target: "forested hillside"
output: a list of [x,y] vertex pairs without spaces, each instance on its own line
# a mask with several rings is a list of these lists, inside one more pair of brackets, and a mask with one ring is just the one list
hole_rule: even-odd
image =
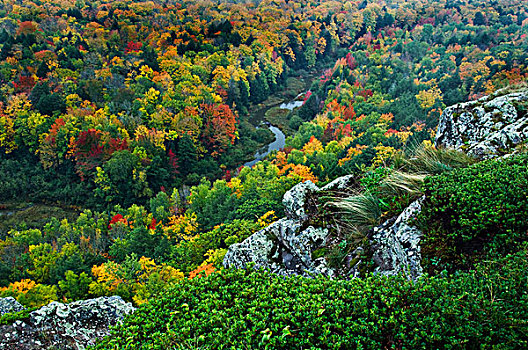
[[[494,1],[476,0],[282,1],[130,1],[11,0],[0,3],[0,297],[12,296],[27,307],[38,307],[54,300],[69,301],[116,294],[168,319],[174,311],[158,311],[159,305],[149,301],[173,285],[173,295],[186,288],[206,295],[204,305],[211,303],[208,282],[188,281],[207,274],[218,293],[235,288],[244,300],[247,286],[261,281],[269,289],[296,288],[301,305],[309,300],[303,292],[350,300],[352,294],[341,294],[342,288],[373,290],[379,286],[395,299],[405,295],[398,308],[415,303],[415,295],[448,299],[467,288],[476,295],[475,304],[460,306],[475,311],[489,307],[473,271],[486,274],[488,256],[500,261],[492,274],[499,282],[511,262],[503,256],[510,253],[526,265],[526,224],[521,217],[501,215],[510,209],[526,214],[526,157],[512,158],[511,163],[471,165],[479,160],[462,154],[443,153],[433,145],[440,116],[446,107],[490,95],[502,95],[526,86],[528,75],[528,4],[522,0]],[[438,276],[415,285],[395,278],[398,289],[391,290],[391,280],[377,281],[367,253],[361,272],[367,282],[329,282],[294,279],[285,281],[257,273],[246,274],[224,270],[222,262],[228,249],[285,215],[283,195],[295,185],[308,180],[320,186],[346,174],[354,176],[353,196],[362,192],[378,211],[376,219],[348,235],[347,217],[329,204],[346,195],[332,193],[333,198],[319,198],[311,225],[324,225],[337,220],[336,227],[343,227],[317,255],[337,268],[358,244],[374,226],[401,213],[404,208],[424,193],[430,197],[428,206],[418,219],[426,234],[424,246],[425,271]],[[287,324],[261,325],[254,304],[247,305],[256,319],[235,327],[255,327],[246,344],[269,349],[293,344],[305,334],[294,329],[307,317],[319,340],[305,346],[347,348],[345,338],[358,336],[358,328],[347,333],[338,306],[330,317],[327,304],[312,316],[303,316]],[[406,339],[389,325],[362,345],[389,348],[418,347],[423,338]],[[262,147],[274,140],[262,121],[278,126],[286,136],[286,145],[252,167],[242,166]],[[384,192],[383,182],[403,169],[421,177],[416,192]],[[494,196],[487,185],[471,181],[480,174],[491,182],[512,181],[521,191],[519,196],[494,187]],[[474,205],[468,218],[450,210],[450,225],[435,207],[464,209],[467,201],[486,203],[496,211]],[[192,330],[213,349],[222,347],[207,337],[218,330],[214,325]],[[135,332],[136,341],[152,342],[152,347],[174,345],[172,335],[156,340]],[[490,198],[470,196],[471,188],[459,189],[457,180],[481,188]],[[437,173],[415,162],[422,153],[434,158]],[[492,313],[473,317],[473,323],[486,322],[498,327],[498,316]],[[193,341],[190,326],[180,319],[178,326],[186,331],[174,339]],[[456,271],[460,289],[441,290]],[[303,105],[290,111],[278,106],[296,97]],[[444,195],[451,190],[466,198],[461,204]],[[526,116],[527,103],[515,104],[516,114]],[[321,329],[315,318],[328,315],[329,324]],[[235,324],[239,316],[230,306],[225,308]],[[229,329],[220,342],[236,342]],[[511,284],[520,285],[522,278],[516,269]],[[462,322],[465,316],[456,310],[452,322]],[[184,296],[170,303],[192,305]],[[526,308],[525,301],[500,308]],[[433,317],[443,306],[434,305],[431,324],[440,320]],[[500,177],[494,177],[489,168],[503,169]],[[485,344],[500,344],[491,334]],[[483,212],[498,218],[485,221]],[[419,323],[420,318],[413,313],[409,320]],[[523,337],[514,332],[500,337]]]

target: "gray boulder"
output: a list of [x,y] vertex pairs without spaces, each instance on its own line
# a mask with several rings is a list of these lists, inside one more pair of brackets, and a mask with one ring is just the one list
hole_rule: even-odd
[[7,297],[5,298],[0,298],[0,316],[9,313],[13,313],[21,311],[25,309],[17,300],[12,297]]
[[376,264],[375,273],[383,275],[396,275],[401,273],[412,279],[415,279],[422,275],[420,248],[419,244],[422,236],[422,232],[410,223],[421,211],[421,204],[426,197],[422,197],[409,205],[397,218],[389,220],[377,227],[373,229],[370,248],[373,253],[373,259]]
[[286,215],[289,219],[301,221],[307,219],[306,206],[311,194],[318,192],[320,190],[314,183],[310,181],[306,181],[306,182],[298,184],[288,191],[287,191],[283,197],[283,204],[285,208]]
[[285,208],[287,218],[294,220],[303,221],[310,217],[313,213],[308,211],[315,208],[314,203],[308,203],[320,192],[343,192],[347,190],[352,186],[356,185],[355,175],[346,175],[336,179],[321,188],[320,188],[310,181],[298,184],[283,195],[283,204]]
[[312,252],[324,245],[329,231],[325,228],[315,228],[311,226],[301,230],[301,224],[297,221],[284,218],[257,232],[240,243],[230,246],[223,262],[225,267],[245,268],[248,263],[254,263],[256,268],[263,268],[280,275],[301,275],[308,276],[318,274],[333,275],[332,271],[326,267],[325,262],[312,260]]
[[497,97],[489,96],[477,100],[459,104],[446,108],[441,116],[434,145],[462,150],[469,154],[485,159],[511,153],[512,148],[528,139],[528,116],[525,111],[528,106],[528,90],[517,92]]
[[309,180],[295,186],[284,195],[283,200],[287,217],[279,220],[249,237],[241,243],[231,245],[223,260],[223,265],[227,267],[245,268],[248,263],[254,263],[256,268],[263,268],[280,275],[295,275],[312,276],[318,274],[333,276],[335,271],[328,268],[324,259],[312,259],[313,252],[325,245],[329,232],[327,228],[316,228],[307,224],[311,214],[316,208],[315,203],[310,203],[310,198],[315,198],[315,194],[321,190]]
[[70,349],[81,350],[94,343],[99,339],[109,334],[109,327],[115,325],[123,319],[125,315],[134,312],[135,308],[118,296],[112,296],[78,301],[67,304],[53,302],[48,305],[30,313],[27,319],[16,321],[13,325],[0,326],[0,349],[26,350],[33,349]]
[[348,190],[351,187],[357,185],[356,178],[356,176],[352,175],[345,175],[334,180],[323,187],[322,186],[321,191],[334,191],[332,192],[344,191]]

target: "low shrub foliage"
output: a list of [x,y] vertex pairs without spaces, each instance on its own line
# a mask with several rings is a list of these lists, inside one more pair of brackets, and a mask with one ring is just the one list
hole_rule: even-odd
[[424,233],[424,252],[428,259],[432,261],[459,264],[464,256],[491,250],[502,252],[512,252],[518,243],[528,238],[528,221],[526,217],[528,210],[528,154],[524,153],[506,158],[481,162],[464,169],[457,169],[452,172],[426,179],[425,186],[426,200],[419,218],[419,222]]
[[26,309],[13,313],[7,313],[3,315],[0,316],[0,325],[8,325],[13,323],[18,320],[24,320],[29,318],[29,314],[33,311],[37,310],[39,308],[35,307],[31,307],[33,308]]
[[207,349],[455,349],[527,348],[528,295],[525,288],[528,278],[525,272],[528,267],[526,246],[522,251],[478,266],[476,270],[447,276],[424,277],[415,282],[399,277],[371,276],[365,279],[343,280],[330,280],[320,277],[313,279],[277,276],[263,271],[245,270],[224,270],[203,278],[183,281],[160,297],[143,305],[94,348],[98,350],[117,349],[176,349],[180,348]]

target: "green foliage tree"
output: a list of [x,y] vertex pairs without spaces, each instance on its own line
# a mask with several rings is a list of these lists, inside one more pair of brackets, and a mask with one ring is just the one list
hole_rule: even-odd
[[59,287],[62,294],[69,301],[79,300],[87,298],[89,294],[89,287],[92,282],[93,284],[93,279],[89,277],[87,273],[81,271],[80,275],[75,274],[72,270],[66,271],[64,280],[58,282]]

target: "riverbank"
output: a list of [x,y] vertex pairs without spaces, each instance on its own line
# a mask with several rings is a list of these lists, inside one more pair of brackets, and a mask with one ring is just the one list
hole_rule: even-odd
[[316,71],[312,71],[308,72],[299,72],[299,76],[289,77],[286,82],[286,86],[283,90],[276,92],[268,97],[264,102],[251,106],[249,110],[249,122],[255,126],[259,125],[261,121],[266,120],[266,113],[274,107],[279,107],[283,104],[287,104],[298,98],[300,94],[304,93],[309,90],[314,79],[318,77],[320,73]]
[[266,148],[266,146],[257,151],[255,155],[253,160],[245,163],[244,166],[251,167],[261,160],[262,160],[269,154],[274,150],[278,150],[284,148],[285,144],[285,135],[279,128],[275,126],[270,124],[268,129],[273,133],[275,138],[273,142],[269,143]]
[[256,127],[257,129],[266,126],[274,135],[274,141],[263,147],[256,152],[253,160],[247,162],[243,165],[251,167],[264,158],[273,151],[279,150],[285,147],[286,135],[291,134],[295,131],[291,127],[290,119],[288,118],[293,110],[302,106],[304,100],[305,92],[301,92],[292,101],[283,102],[278,106],[272,107],[265,112],[264,117],[265,121],[261,121],[260,125]]
[[48,222],[50,217],[54,217],[60,219],[67,218],[70,222],[76,219],[81,209],[69,206],[61,205],[55,205],[42,203],[22,202],[11,201],[9,202],[0,203],[0,235],[6,234],[10,229],[17,228],[41,228]]

